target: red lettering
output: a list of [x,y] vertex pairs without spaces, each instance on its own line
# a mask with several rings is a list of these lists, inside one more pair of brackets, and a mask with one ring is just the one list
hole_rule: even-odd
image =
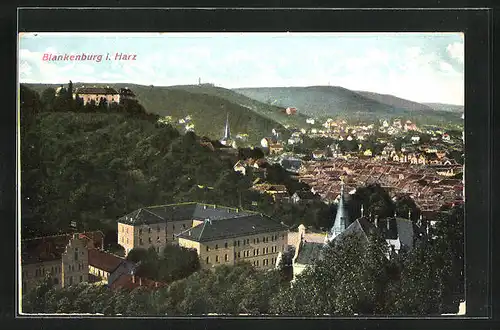
[[73,61],[75,57],[74,55],[71,55],[70,58],[71,61]]
[[47,61],[51,58],[49,56],[51,55],[47,53],[44,53],[43,56],[42,60],[45,61]]
[[121,53],[116,53],[115,56],[115,60],[121,59],[122,55]]
[[66,54],[64,56],[64,61],[67,61],[69,56],[70,55]]
[[138,55],[134,54],[132,60],[136,60],[136,56]]

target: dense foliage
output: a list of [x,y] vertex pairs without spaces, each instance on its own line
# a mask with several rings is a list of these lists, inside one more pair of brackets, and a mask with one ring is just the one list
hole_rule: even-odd
[[212,271],[199,271],[184,279],[176,281],[165,287],[154,290],[149,290],[142,287],[131,290],[111,290],[105,286],[82,283],[74,286],[56,289],[52,286],[49,277],[38,286],[23,296],[23,313],[101,313],[107,315],[198,315],[211,313],[228,314],[261,314],[268,313],[271,297],[276,294],[280,288],[280,274],[276,271],[263,272],[254,269],[250,264],[243,263],[235,266],[221,266]]
[[200,269],[199,259],[196,251],[192,250],[172,244],[167,244],[159,256],[153,248],[147,250],[138,248],[132,250],[127,254],[127,259],[139,264],[136,275],[165,283],[169,283],[187,277],[196,271]]

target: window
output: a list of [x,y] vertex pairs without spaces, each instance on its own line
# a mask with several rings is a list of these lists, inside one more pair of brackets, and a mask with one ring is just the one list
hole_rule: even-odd
[[142,238],[140,238],[139,243],[141,245],[143,245],[143,241]]
[[172,234],[172,239],[175,240],[175,234]]
[[265,244],[266,240],[266,238],[265,235],[262,239],[262,243],[263,241]]
[[271,236],[271,241],[274,241],[274,235]]
[[152,228],[150,226],[148,229],[148,233],[151,233],[152,232]]
[[228,254],[225,254],[225,262],[229,261]]
[[130,239],[126,238],[126,244],[129,244],[129,240]]
[[83,282],[83,277],[81,274],[80,277],[79,281],[80,283]]
[[235,251],[234,253],[234,257],[236,260],[237,256],[237,253]]
[[160,232],[161,230],[159,226],[157,226],[157,232]]
[[235,240],[233,243],[233,246],[236,246],[237,244],[237,242]]
[[128,232],[128,228],[127,226],[125,230],[126,232],[127,234]]
[[122,235],[121,239],[121,242],[124,243],[124,237]]
[[73,278],[71,275],[69,278],[69,284],[72,285],[73,283]]
[[275,263],[275,258],[272,258],[271,261],[272,261],[272,265],[276,264]]
[[256,243],[256,239],[254,237],[253,241],[254,245]]
[[284,240],[285,236],[283,233],[281,239]]
[[259,249],[256,249],[257,255],[259,255]]
[[237,241],[237,245],[239,248],[240,244],[240,240]]
[[160,240],[160,237],[158,235],[157,237],[157,241],[159,244]]
[[257,255],[256,254],[256,250],[254,248],[253,250],[253,256]]
[[175,224],[173,224],[172,227],[173,230],[175,230]]
[[219,260],[219,256],[216,256],[216,260],[215,258],[216,263],[217,263],[221,262]]
[[257,238],[256,241],[256,243],[259,243],[259,238]]
[[184,224],[182,225],[184,229],[186,228],[186,224]]
[[259,266],[259,260],[256,260],[256,266]]
[[284,251],[284,245],[282,245],[282,247],[281,251]]
[[207,255],[206,260],[206,264],[209,264],[209,258]]
[[237,255],[238,258],[240,258],[240,252],[238,252]]
[[78,261],[78,248],[75,248],[74,255],[75,262],[77,259]]
[[150,237],[149,236],[148,241],[151,245],[152,241],[152,238]]
[[139,228],[139,235],[142,235],[142,228]]
[[226,241],[225,245],[225,248],[228,248],[228,243]]
[[215,250],[218,250],[218,244],[215,245]]
[[160,247],[157,247],[156,249],[157,253],[160,253]]
[[124,226],[121,226],[121,231],[123,234],[124,230]]
[[207,244],[206,249],[207,252],[211,250],[210,249],[208,245]]

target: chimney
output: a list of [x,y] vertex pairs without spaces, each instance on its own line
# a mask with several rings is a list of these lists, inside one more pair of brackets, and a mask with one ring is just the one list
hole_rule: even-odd
[[142,286],[142,279],[143,278],[139,277],[139,286]]
[[132,275],[132,283],[136,284],[135,283],[136,281],[135,280],[135,275]]
[[155,287],[158,288],[158,282],[155,282]]

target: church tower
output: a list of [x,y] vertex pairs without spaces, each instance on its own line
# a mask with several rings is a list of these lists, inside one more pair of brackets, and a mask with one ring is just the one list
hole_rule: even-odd
[[327,242],[331,242],[334,238],[343,232],[349,225],[348,214],[347,207],[344,194],[344,182],[342,178],[341,185],[340,196],[334,223],[328,234],[327,238]]
[[224,131],[224,135],[220,142],[224,145],[226,145],[230,146],[231,144],[231,140],[229,122],[229,114],[227,114],[227,117]]

